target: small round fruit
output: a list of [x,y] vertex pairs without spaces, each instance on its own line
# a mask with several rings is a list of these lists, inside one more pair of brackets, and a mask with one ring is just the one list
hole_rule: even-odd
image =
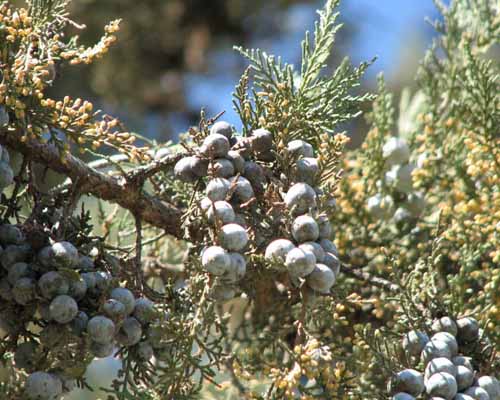
[[80,280],[74,280],[70,282],[68,293],[70,296],[77,300],[80,300],[84,298],[88,289],[86,281],[82,279],[78,279]]
[[25,388],[25,394],[29,400],[58,400],[61,396],[63,391],[62,387],[62,383],[55,375],[40,371],[38,371],[29,375],[26,381]]
[[193,156],[188,156],[190,157],[185,157],[179,160],[174,167],[174,174],[176,178],[184,182],[188,183],[197,181],[201,177],[206,176],[207,172],[208,164],[205,160],[200,159],[199,157]]
[[251,135],[252,143],[251,141],[252,151],[259,153],[263,153],[268,151],[272,148],[273,144],[273,136],[271,132],[265,129],[261,128],[260,129],[254,130]]
[[225,276],[226,281],[231,283],[235,283],[241,280],[244,276],[246,272],[246,262],[245,257],[240,254],[241,253],[233,252],[229,254],[231,260],[231,264]]
[[51,246],[52,251],[53,259],[55,266],[63,268],[72,268],[77,266],[79,261],[79,257],[78,250],[70,242],[64,241],[59,242],[55,243]]
[[87,288],[89,290],[94,289],[96,285],[97,281],[97,279],[95,273],[91,272],[85,272],[80,274],[81,278],[86,282]]
[[407,393],[401,392],[400,392],[396,394],[392,397],[392,400],[415,400],[415,397]]
[[146,298],[143,297],[136,299],[135,304],[133,315],[137,320],[143,324],[148,323],[154,319],[157,314],[153,302]]
[[431,337],[431,341],[435,340],[439,340],[447,343],[452,353],[452,356],[456,356],[458,352],[458,344],[454,336],[451,334],[447,332],[438,332]]
[[85,256],[81,254],[78,258],[78,269],[82,270],[83,271],[91,271],[95,268],[94,261],[89,256]]
[[452,352],[448,344],[449,343],[444,342],[440,340],[430,340],[424,347],[421,354],[421,357],[425,365],[426,364],[435,358],[444,357],[450,359],[452,358]]
[[292,235],[297,242],[300,243],[317,240],[319,236],[319,228],[314,218],[307,215],[303,215],[296,218],[293,222],[291,229]]
[[425,385],[427,394],[434,397],[441,397],[447,400],[452,400],[457,393],[457,385],[456,381],[454,377],[448,373],[444,372],[440,372],[430,376]]
[[106,271],[98,271],[94,273],[94,275],[96,279],[96,289],[101,292],[108,290],[112,282],[112,277],[110,273]]
[[333,235],[333,229],[328,217],[325,215],[320,215],[316,220],[318,224],[319,230],[319,238],[322,239],[326,239],[331,240]]
[[206,188],[206,194],[207,198],[213,202],[225,200],[228,193],[230,186],[230,181],[224,178],[215,178],[211,179]]
[[292,277],[299,278],[304,277],[308,275],[314,270],[316,263],[316,259],[312,253],[307,253],[297,247],[289,251],[286,257],[285,264],[289,273]]
[[225,136],[228,140],[232,137],[233,133],[233,129],[231,125],[228,122],[224,121],[217,121],[211,126],[210,131],[210,135],[214,135],[217,134]]
[[9,267],[7,277],[8,280],[11,285],[14,285],[20,278],[33,276],[33,272],[31,266],[24,262],[17,262],[19,263],[15,263]]
[[490,400],[500,400],[500,383],[495,377],[491,376],[481,376],[477,381],[477,385],[483,389],[487,392],[490,398]]
[[336,277],[333,271],[327,266],[323,264],[316,264],[315,268],[310,274],[306,276],[306,281],[309,287],[314,290],[320,293],[328,293],[335,282]]
[[72,320],[70,325],[72,330],[75,334],[79,336],[83,334],[86,331],[89,318],[85,312],[81,311],[79,311],[74,319]]
[[289,189],[284,198],[286,206],[290,209],[294,208],[297,213],[303,213],[316,206],[316,193],[312,187],[305,183],[296,183]]
[[338,250],[336,246],[331,240],[325,239],[321,239],[319,242],[320,246],[325,250],[323,251],[331,253],[338,257],[339,255]]
[[222,247],[216,246],[211,246],[204,250],[202,254],[202,264],[205,270],[214,275],[222,275],[230,268],[231,260],[228,254]]
[[403,348],[407,354],[412,356],[416,356],[420,355],[425,346],[429,341],[428,335],[423,332],[412,330],[405,335],[402,342]]
[[239,251],[245,248],[248,242],[248,235],[245,229],[239,225],[233,223],[229,223],[231,224],[224,225],[219,233],[219,239],[222,247],[230,251]]
[[268,260],[274,260],[285,261],[286,257],[289,252],[295,248],[295,246],[290,240],[286,239],[276,239],[270,243],[266,248],[265,253],[265,258]]
[[[473,384],[474,378],[474,372],[468,368],[462,365],[458,365],[457,368],[456,379],[459,392],[460,391],[462,391],[468,388]],[[481,386],[480,383],[479,386]]]
[[115,347],[114,343],[111,342],[107,343],[103,343],[91,342],[90,349],[93,355],[97,358],[104,358],[108,357],[112,355]]
[[200,151],[204,156],[212,158],[218,158],[225,157],[228,153],[230,146],[229,141],[223,134],[215,133],[211,134],[204,139],[202,147],[201,146]]
[[438,332],[447,332],[456,337],[457,333],[457,326],[454,320],[449,317],[445,316],[434,321],[431,328],[433,332],[437,333]]
[[79,260],[77,268],[81,270],[82,271],[91,271],[95,269],[95,265],[93,260],[91,257],[84,255],[80,254],[79,256]]
[[16,281],[12,288],[12,294],[16,303],[24,306],[26,305],[35,299],[35,282],[31,278],[23,277]]
[[448,373],[454,377],[456,377],[457,373],[457,367],[448,359],[443,357],[439,357],[432,360],[428,363],[425,369],[425,380],[429,379],[433,375],[440,372],[444,372]]
[[463,392],[463,393],[472,397],[473,399],[478,400],[491,400],[487,391],[482,388],[478,386],[472,386]]
[[184,182],[194,182],[199,178],[194,172],[192,166],[192,157],[183,157],[175,164],[174,169],[174,174],[176,178]]
[[452,362],[456,365],[458,366],[462,365],[471,370],[472,372],[474,369],[472,363],[472,358],[470,357],[461,356],[457,356],[452,358]]
[[101,344],[108,344],[112,342],[114,337],[115,331],[115,325],[112,320],[106,317],[102,316],[95,316],[88,321],[87,327],[87,331],[91,339],[95,342]]
[[218,158],[214,160],[213,159],[212,166],[213,176],[218,177],[226,178],[230,177],[235,174],[235,169],[233,163],[229,160],[225,158]]
[[103,310],[106,315],[107,316],[113,320],[120,319],[124,318],[126,315],[126,310],[124,304],[117,300],[113,299],[108,299],[103,305]]
[[396,374],[392,383],[391,387],[393,391],[400,392],[404,392],[412,395],[416,397],[422,393],[425,389],[424,383],[424,379],[421,373],[413,369],[406,369]]
[[338,259],[337,255],[333,254],[334,253],[325,252],[325,256],[323,262],[323,264],[327,265],[334,273],[336,277],[339,275],[341,266],[340,260]]
[[227,155],[226,158],[232,162],[236,173],[242,174],[244,172],[245,164],[245,159],[241,156],[240,152],[234,150],[230,150]]
[[114,289],[110,292],[110,298],[118,301],[122,303],[125,307],[125,311],[127,315],[131,315],[134,310],[135,306],[135,298],[131,291],[125,288],[118,287]]
[[17,226],[9,224],[0,225],[0,242],[3,244],[13,244],[18,245],[24,243],[25,237],[23,233]]
[[229,178],[232,187],[234,184],[233,194],[233,198],[242,203],[245,203],[254,198],[255,194],[252,185],[249,180],[244,177],[240,176],[237,178],[235,177]]
[[124,346],[132,346],[138,343],[142,336],[142,329],[141,325],[139,321],[133,317],[127,317],[116,334],[116,338],[119,343]]
[[382,156],[386,161],[386,166],[391,166],[408,162],[410,155],[410,150],[408,145],[405,139],[397,137],[392,137],[382,146]]
[[457,328],[458,330],[457,335],[457,339],[461,342],[469,342],[476,341],[479,337],[479,325],[476,319],[468,317],[457,320]]
[[254,188],[261,188],[266,181],[265,173],[263,167],[256,163],[252,161],[246,161],[245,164],[243,173],[244,177],[248,179]]
[[228,224],[234,222],[235,218],[235,214],[232,205],[225,201],[215,201],[207,210],[207,217],[210,223],[214,224],[216,221],[222,224]]
[[296,157],[314,157],[314,150],[312,146],[308,143],[302,140],[293,140],[288,143],[287,148],[287,149],[290,153]]
[[457,393],[453,399],[454,400],[475,400],[475,399],[467,394],[463,393]]
[[310,185],[314,183],[318,175],[319,171],[319,167],[317,159],[311,157],[302,158],[296,161],[296,178],[298,182],[304,182],[310,184]]
[[325,251],[321,246],[319,243],[310,241],[311,242],[304,242],[298,247],[304,251],[308,251],[313,253],[318,263],[323,263],[326,255]]
[[65,295],[59,295],[52,300],[49,307],[50,318],[59,323],[64,324],[69,322],[75,318],[78,312],[78,306],[76,302],[72,297]]

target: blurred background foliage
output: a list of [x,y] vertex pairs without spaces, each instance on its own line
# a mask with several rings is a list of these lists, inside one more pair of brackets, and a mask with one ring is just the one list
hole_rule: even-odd
[[[316,11],[323,3],[316,0],[209,0],[73,0],[70,12],[74,20],[87,26],[81,33],[82,43],[94,43],[100,36],[104,25],[111,19],[122,18],[121,30],[118,35],[118,42],[100,62],[58,71],[60,83],[57,87],[60,93],[51,93],[55,98],[69,94],[91,99],[105,111],[118,116],[132,129],[159,141],[176,140],[178,133],[197,123],[202,106],[210,116],[226,110],[225,119],[239,127],[239,122],[231,107],[231,93],[246,64],[242,57],[232,50],[233,45],[257,47],[275,54],[280,54],[289,62],[298,64],[300,57],[299,42],[305,28],[311,29]],[[432,30],[424,21],[425,15],[434,18],[438,15],[431,0],[386,0],[375,2],[368,0],[348,0],[341,3],[341,20],[346,24],[338,34],[336,52],[332,57],[332,65],[348,54],[355,64],[378,55],[378,61],[370,69],[361,91],[375,88],[375,76],[380,71],[385,70],[389,88],[397,93],[400,87],[411,86],[418,60],[431,39]],[[362,119],[347,128],[355,146],[367,130]]]

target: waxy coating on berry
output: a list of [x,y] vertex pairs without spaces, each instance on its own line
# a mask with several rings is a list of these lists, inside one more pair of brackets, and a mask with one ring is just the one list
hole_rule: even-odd
[[302,250],[298,248],[294,248],[287,254],[285,262],[287,269],[291,276],[297,278],[301,278],[306,276],[311,273],[314,269],[316,264],[316,260],[313,254],[308,252],[307,253]]
[[205,193],[206,193],[207,198],[213,202],[225,200],[227,195],[230,188],[230,180],[223,178],[215,178],[211,179],[207,185]]
[[219,233],[219,238],[221,246],[227,250],[232,251],[238,251],[243,250],[246,246],[248,242],[248,235],[245,229],[239,225],[233,223],[229,223],[231,224],[224,225]]
[[222,275],[229,269],[231,264],[231,260],[228,254],[222,247],[216,246],[211,246],[204,250],[201,257],[203,266],[205,270],[214,275]]
[[424,383],[424,379],[423,375],[419,372],[413,369],[406,369],[396,374],[396,375],[391,383],[391,389],[396,392],[403,392],[408,393],[416,397],[422,393],[425,389]]
[[336,277],[333,271],[327,266],[323,264],[316,264],[314,270],[306,277],[306,281],[309,287],[314,290],[320,293],[328,293],[333,285],[335,285]]
[[213,133],[215,134],[211,134],[204,139],[202,147],[200,149],[201,154],[207,157],[214,158],[220,158],[226,156],[230,148],[229,140],[225,136],[218,133]]
[[430,376],[425,385],[426,393],[430,396],[441,397],[447,400],[452,400],[457,393],[458,387],[455,378],[451,374],[444,372],[440,372]]
[[286,239],[276,239],[270,243],[266,248],[265,253],[265,258],[269,260],[274,260],[285,261],[287,254],[296,247],[290,240]]
[[88,321],[87,327],[87,331],[90,338],[97,343],[102,344],[108,344],[112,342],[114,337],[115,331],[115,325],[112,320],[103,316],[95,316]]
[[62,394],[63,390],[61,380],[54,375],[46,372],[38,371],[29,375],[26,381],[24,392],[27,400],[58,400]]
[[287,149],[290,153],[296,157],[314,157],[314,150],[312,145],[302,140],[293,140],[288,143],[287,148]]
[[291,230],[294,238],[298,243],[302,243],[317,240],[319,236],[319,229],[318,225],[313,217],[307,215],[303,215],[296,218],[293,222]]
[[75,300],[71,297],[66,295],[60,295],[55,297],[50,304],[49,309],[50,317],[57,322],[63,324],[70,322],[74,318],[75,318],[78,312],[78,305]]
[[54,258],[55,266],[65,268],[72,268],[77,266],[79,261],[79,256],[78,251],[74,245],[66,241],[63,241],[52,244],[52,253]]
[[298,213],[303,213],[316,206],[316,193],[312,187],[305,183],[297,183],[289,189],[284,198],[286,206],[290,209],[294,208]]
[[131,291],[125,288],[120,287],[113,289],[110,293],[110,298],[118,301],[122,303],[125,307],[126,314],[129,315],[134,311],[135,305],[135,298]]
[[232,205],[225,201],[215,201],[207,210],[207,217],[209,222],[213,224],[217,222],[220,224],[228,224],[234,222],[235,218],[235,214]]
[[231,125],[228,122],[224,121],[216,121],[210,128],[210,135],[220,134],[221,135],[225,136],[228,140],[232,138],[233,133],[233,129]]

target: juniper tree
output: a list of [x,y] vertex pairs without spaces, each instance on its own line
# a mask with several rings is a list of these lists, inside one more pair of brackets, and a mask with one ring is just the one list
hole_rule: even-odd
[[[98,61],[115,41],[120,21],[110,22],[98,43],[88,48],[79,45],[78,36],[66,36],[68,26],[81,28],[67,13],[68,0],[30,0],[24,9],[5,2],[0,5],[1,82],[0,87],[1,200],[0,251],[0,352],[6,376],[0,385],[1,396],[11,399],[58,399],[78,387],[88,387],[84,373],[95,358],[113,356],[121,360],[122,370],[107,391],[111,399],[246,398],[250,399],[499,398],[498,367],[499,198],[498,73],[491,51],[499,40],[498,10],[491,0],[455,0],[448,8],[438,3],[444,21],[434,23],[439,35],[424,58],[419,75],[420,90],[412,96],[405,91],[398,112],[381,76],[378,94],[354,94],[370,61],[354,67],[347,59],[331,71],[327,63],[335,41],[338,0],[327,0],[312,31],[304,40],[299,68],[261,50],[236,48],[250,63],[234,89],[234,107],[241,120],[241,132],[223,121],[223,112],[211,117],[201,111],[199,126],[188,128],[177,145],[157,143],[127,130],[119,121],[78,98],[51,99],[46,90],[58,83],[54,70]],[[343,123],[358,117],[364,103],[373,102],[370,131],[361,149],[345,152],[348,135],[337,131]],[[47,189],[44,178],[48,170],[58,174],[60,184]],[[87,165],[78,158],[79,153],[91,153],[97,159]]]

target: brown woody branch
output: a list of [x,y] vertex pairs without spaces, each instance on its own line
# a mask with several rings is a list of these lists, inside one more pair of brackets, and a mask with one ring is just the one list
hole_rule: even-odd
[[[142,183],[135,179],[125,179],[125,177],[112,177],[102,173],[90,167],[81,160],[69,154],[62,155],[56,146],[49,144],[44,144],[34,139],[29,139],[21,142],[21,133],[11,130],[0,130],[0,144],[12,149],[22,154],[30,160],[34,161],[70,178],[74,182],[78,182],[80,193],[84,194],[88,193],[103,200],[115,203],[128,210],[136,217],[153,226],[163,229],[168,233],[177,237],[181,237],[181,210],[144,192],[142,188]],[[155,164],[155,171],[159,170],[159,166]]]

